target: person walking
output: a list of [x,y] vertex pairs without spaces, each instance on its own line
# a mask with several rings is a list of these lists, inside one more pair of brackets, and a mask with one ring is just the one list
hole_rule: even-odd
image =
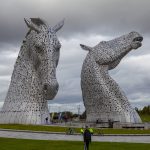
[[91,142],[91,134],[88,128],[88,126],[86,126],[83,136],[84,138],[84,150],[89,150],[89,145]]

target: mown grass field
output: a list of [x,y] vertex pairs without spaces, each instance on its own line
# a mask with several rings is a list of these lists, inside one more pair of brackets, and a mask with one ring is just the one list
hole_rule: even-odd
[[[83,142],[71,141],[54,141],[36,140],[30,140],[18,139],[4,138],[0,138],[0,150],[83,150]],[[92,143],[90,146],[90,150],[149,150],[150,148],[150,144],[132,143],[118,143],[100,142],[92,142]]]
[[150,115],[146,114],[140,114],[140,116],[143,122],[150,122]]
[[14,124],[0,124],[0,128],[6,129],[10,129],[25,130],[39,131],[43,131],[58,132],[66,132],[67,128],[67,127],[52,126],[48,126],[36,125],[28,125]]
[[[0,128],[6,129],[10,129],[25,130],[40,131],[56,132],[66,132],[68,128],[68,127],[51,126],[47,126],[35,125],[27,125],[11,124],[0,124]],[[150,130],[143,130],[127,129],[94,129],[94,133],[97,134],[97,133],[110,134],[150,134]],[[80,128],[74,128],[75,132],[76,133],[80,133]]]

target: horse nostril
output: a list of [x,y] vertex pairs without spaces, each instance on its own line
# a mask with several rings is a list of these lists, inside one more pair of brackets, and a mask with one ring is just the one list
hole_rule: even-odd
[[57,83],[55,86],[55,91],[58,91],[59,87],[59,85]]
[[44,86],[44,90],[47,90],[48,88],[46,84]]

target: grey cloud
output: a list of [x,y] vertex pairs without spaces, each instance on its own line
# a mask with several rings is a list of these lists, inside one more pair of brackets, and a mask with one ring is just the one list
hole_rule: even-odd
[[7,65],[7,67],[5,66],[0,66],[0,71],[1,69],[0,74],[0,76],[6,76],[12,73],[12,69],[11,71]]
[[[149,65],[147,60],[144,62],[145,57],[134,62],[127,62],[128,58],[141,56],[150,54],[150,45],[149,41],[150,21],[149,17],[150,11],[149,7],[150,5],[150,0],[96,0],[92,1],[88,0],[38,0],[10,0],[0,0],[2,5],[0,5],[0,19],[1,17],[0,31],[0,100],[3,101],[8,89],[9,82],[13,67],[23,39],[28,30],[22,18],[39,17],[44,18],[50,26],[52,26],[63,18],[66,17],[64,28],[58,32],[58,38],[61,42],[62,46],[61,50],[60,61],[57,70],[57,75],[60,86],[59,92],[54,101],[50,103],[69,103],[82,101],[82,98],[80,84],[80,76],[82,64],[87,52],[82,50],[79,45],[81,43],[91,46],[95,45],[102,40],[109,40],[128,32],[135,30],[141,33],[144,37],[143,46],[136,51],[132,51],[122,62],[116,69],[111,72],[112,76],[126,93],[130,101],[137,106],[138,104],[142,106],[148,102],[146,97],[150,97],[148,89],[150,88],[149,81]],[[143,67],[140,70],[135,63],[142,62]],[[143,95],[143,100],[136,102],[142,97]]]
[[62,103],[66,103],[70,104],[68,103],[81,102],[82,101],[82,97],[79,95],[70,95],[66,96],[56,97],[54,101],[49,101],[50,104],[57,103],[59,103],[64,104]]
[[137,108],[141,109],[145,106],[146,106],[150,105],[150,102],[148,101],[141,101],[139,102],[131,102],[133,108],[137,107]]
[[88,0],[78,0],[74,1],[66,0],[50,0],[52,1],[42,0],[37,1],[35,0],[28,0],[24,1],[14,0],[9,1],[7,0],[1,0],[2,5],[0,7],[0,16],[1,20],[0,31],[0,42],[7,42],[12,43],[21,42],[23,38],[27,31],[27,28],[23,21],[23,17],[41,17],[45,19],[51,26],[55,23],[61,19],[65,17],[66,19],[65,25],[63,29],[59,34],[64,38],[70,37],[74,36],[78,34],[91,34],[91,33],[107,35],[113,35],[113,36],[134,30],[138,31],[145,35],[149,34],[150,26],[149,28],[150,21],[149,17],[150,11],[149,7],[150,5],[150,0],[125,0],[127,1],[121,0],[96,0],[92,1]]
[[1,91],[0,94],[0,103],[2,101],[3,102],[5,98],[6,92],[7,91]]
[[13,69],[13,65],[15,62],[16,57],[17,59],[18,52],[10,51],[4,51],[0,53],[0,76],[7,76],[11,74]]
[[4,78],[0,78],[0,103],[2,101],[3,102],[5,98],[8,88],[10,80],[9,82],[9,80]]

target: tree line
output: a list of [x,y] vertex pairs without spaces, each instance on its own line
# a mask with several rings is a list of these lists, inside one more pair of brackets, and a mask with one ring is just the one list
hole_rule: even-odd
[[144,106],[143,109],[141,109],[135,108],[139,115],[140,114],[145,114],[150,115],[150,105],[146,106]]

